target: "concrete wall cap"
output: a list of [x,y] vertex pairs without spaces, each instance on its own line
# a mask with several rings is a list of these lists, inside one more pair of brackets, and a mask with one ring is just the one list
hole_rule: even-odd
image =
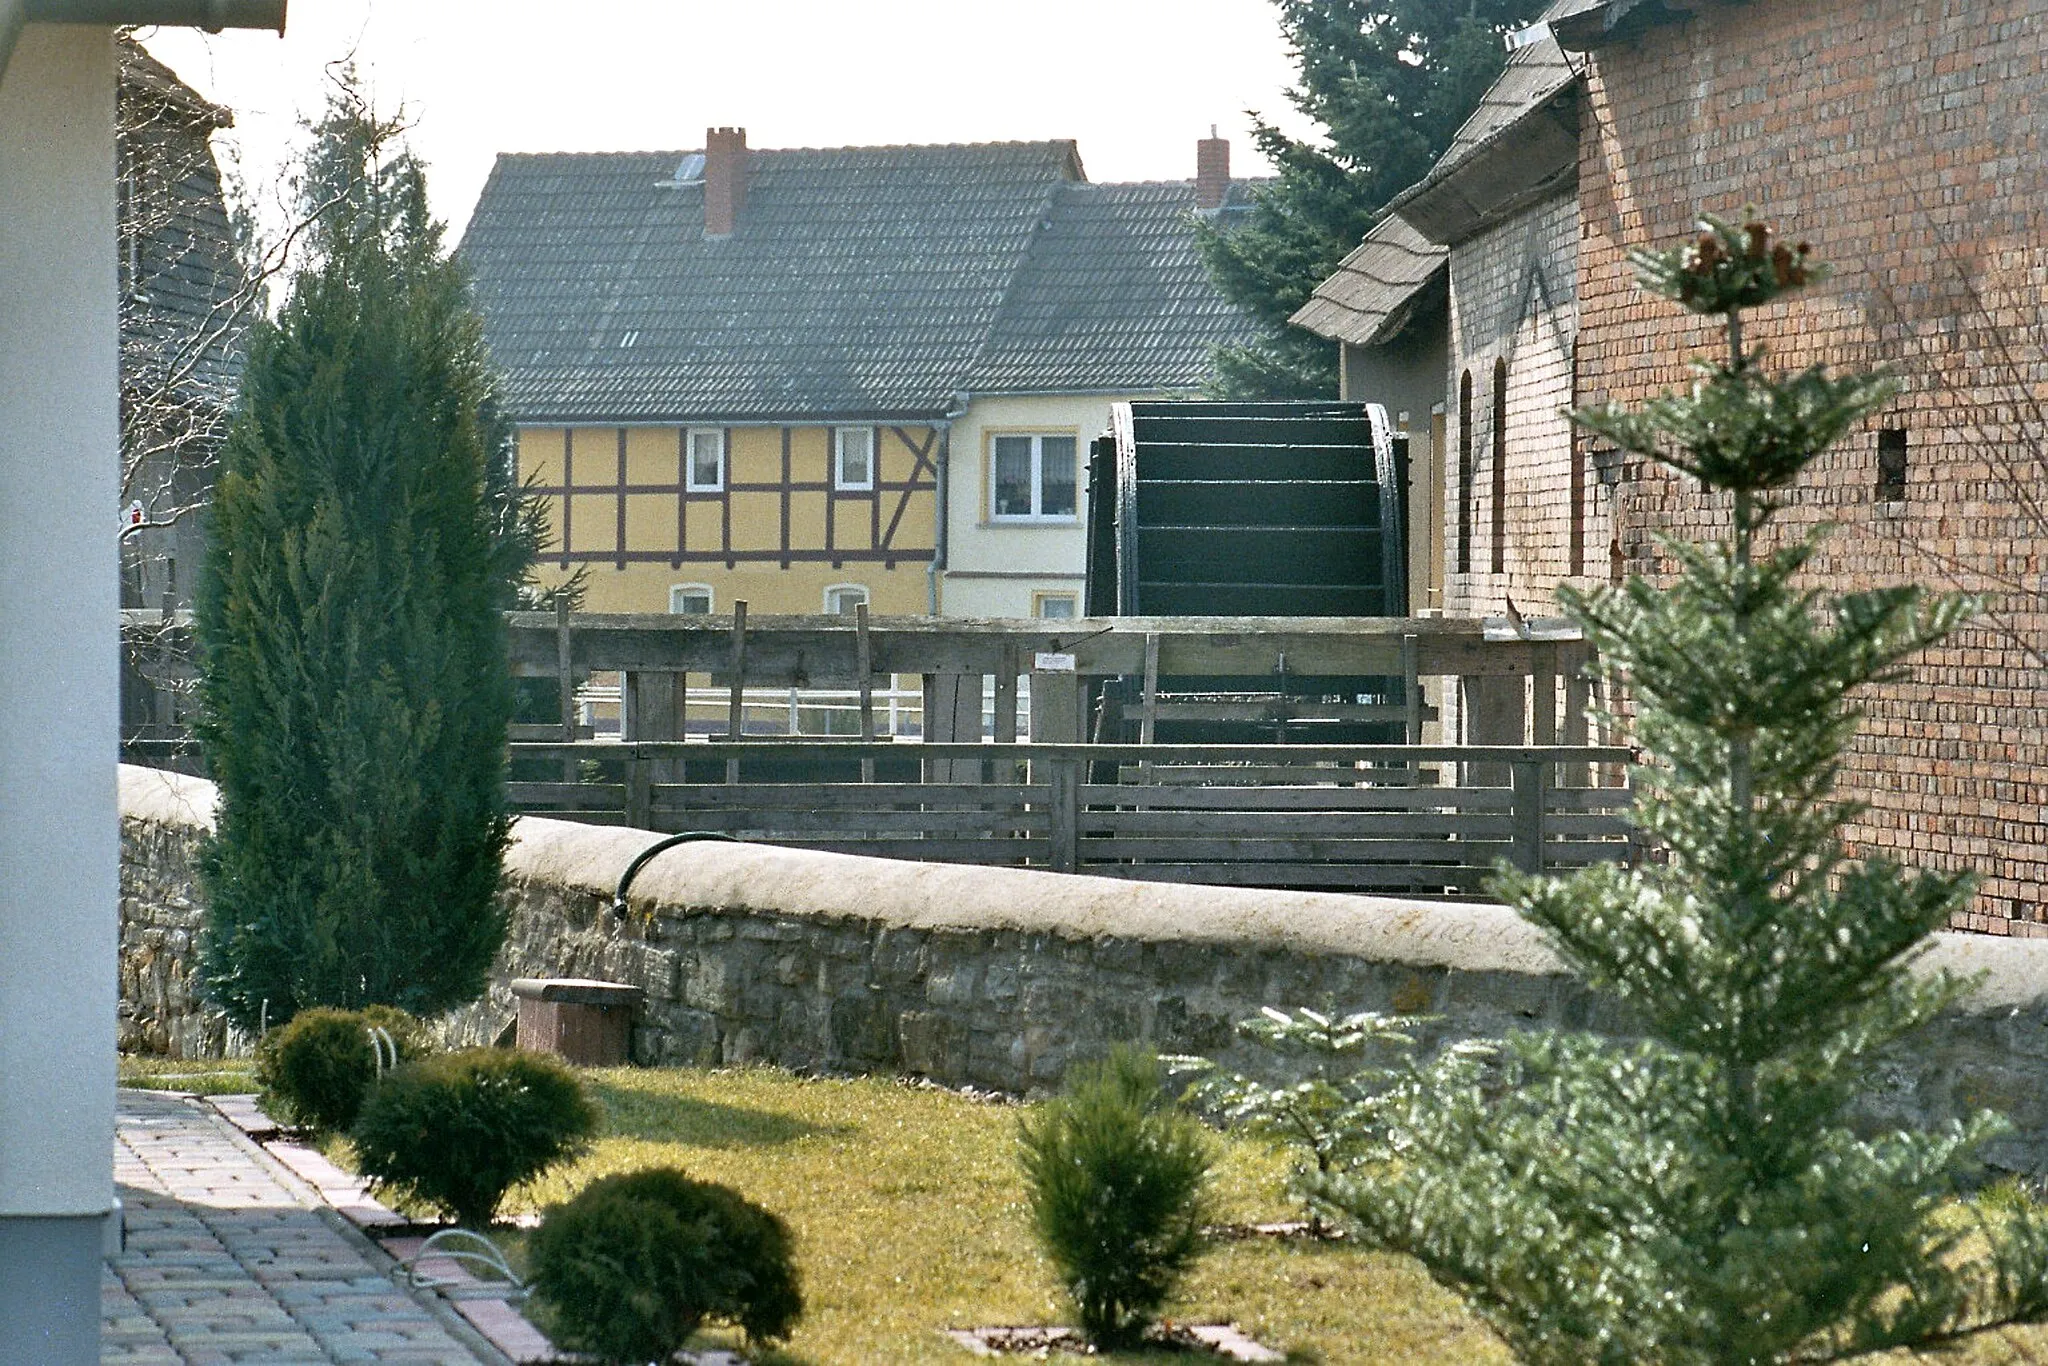
[[[640,909],[734,912],[830,921],[853,919],[903,929],[1009,930],[1075,939],[1105,938],[1261,946],[1471,972],[1549,975],[1565,971],[1542,932],[1502,905],[1158,883],[1017,869],[930,864],[746,844],[707,842],[682,846],[657,856],[636,877],[630,900]],[[515,821],[504,873],[513,882],[550,885],[609,898],[622,871],[659,833],[528,817]],[[2048,1003],[2048,940],[1942,931],[1912,963],[1916,973],[1946,971],[1978,981],[1968,1007],[1982,1011],[2030,1009]],[[122,819],[195,830],[211,828],[216,804],[214,785],[201,778],[122,765],[119,792]]]
[[217,786],[205,779],[168,771],[123,764],[119,766],[118,799],[122,819],[188,830],[210,830],[214,825],[217,803]]
[[[855,919],[902,929],[1006,930],[1076,939],[1107,938],[1264,946],[1462,970],[1548,974],[1563,971],[1538,931],[1505,907],[1334,894],[1155,883],[1019,869],[932,864],[757,845],[704,842],[663,852],[637,874],[629,898],[637,908],[711,909],[821,920]],[[509,878],[574,887],[609,896],[626,864],[658,834],[526,817],[517,822],[505,865]]]
[[574,978],[516,978],[509,983],[509,989],[515,997],[546,1002],[594,1005],[633,1005],[645,1000],[645,988],[626,983]]

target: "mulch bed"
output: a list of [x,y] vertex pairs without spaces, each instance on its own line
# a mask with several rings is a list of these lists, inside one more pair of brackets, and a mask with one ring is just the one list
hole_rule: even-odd
[[[978,1356],[1020,1355],[1045,1360],[1054,1354],[1084,1356],[1096,1354],[1076,1328],[1051,1326],[1020,1326],[949,1330],[947,1336]],[[1228,1361],[1263,1363],[1285,1361],[1285,1356],[1248,1338],[1230,1324],[1184,1324],[1168,1322],[1156,1326],[1146,1337],[1147,1347],[1190,1353]]]
[[1327,1223],[1319,1231],[1304,1219],[1262,1223],[1226,1223],[1206,1226],[1202,1232],[1210,1238],[1227,1241],[1241,1241],[1264,1238],[1325,1242],[1342,1241],[1347,1237],[1343,1229]]

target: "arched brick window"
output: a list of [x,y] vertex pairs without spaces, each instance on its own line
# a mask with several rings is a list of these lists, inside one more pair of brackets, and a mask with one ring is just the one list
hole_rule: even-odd
[[1457,573],[1471,573],[1471,555],[1473,484],[1472,423],[1472,375],[1467,369],[1461,377],[1459,400],[1459,443],[1457,511],[1456,515]]
[[1507,482],[1507,379],[1508,367],[1505,358],[1497,358],[1494,365],[1492,427],[1492,573],[1503,574],[1506,568],[1505,546],[1507,525],[1506,512]]
[[[1570,510],[1569,537],[1569,573],[1574,576],[1585,573],[1586,451],[1585,443],[1576,429],[1567,427],[1570,453],[1569,486]],[[1578,407],[1579,381],[1579,354],[1577,341],[1574,337],[1571,347],[1571,401],[1574,408]]]

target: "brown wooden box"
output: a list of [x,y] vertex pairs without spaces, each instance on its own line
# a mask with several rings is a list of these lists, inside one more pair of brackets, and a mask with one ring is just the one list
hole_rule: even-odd
[[517,1049],[555,1055],[570,1063],[588,1066],[617,1066],[627,1061],[630,1027],[634,1010],[644,998],[643,989],[625,984],[582,979],[515,979],[510,986],[519,1003],[515,1041]]

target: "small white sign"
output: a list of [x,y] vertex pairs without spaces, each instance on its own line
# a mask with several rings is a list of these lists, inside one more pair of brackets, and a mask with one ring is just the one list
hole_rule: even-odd
[[1041,672],[1059,672],[1072,673],[1076,671],[1076,656],[1070,653],[1037,652],[1034,657],[1034,670]]

